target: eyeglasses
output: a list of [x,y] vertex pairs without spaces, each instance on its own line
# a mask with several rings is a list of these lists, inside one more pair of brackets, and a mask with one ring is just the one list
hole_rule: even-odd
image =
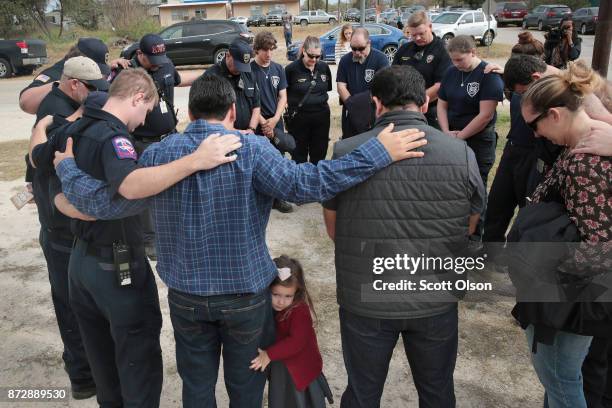
[[321,57],[321,55],[314,55],[307,52],[306,51],[306,55],[311,59],[320,59]]
[[528,126],[535,132],[537,132],[538,124],[538,122],[546,117],[549,111],[548,108],[547,110],[543,112],[530,122],[526,122],[527,126]]
[[368,46],[357,47],[351,46],[352,51],[355,52],[363,52],[367,47]]

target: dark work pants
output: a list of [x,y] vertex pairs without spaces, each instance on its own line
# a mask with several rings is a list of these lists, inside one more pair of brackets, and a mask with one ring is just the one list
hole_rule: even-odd
[[489,194],[485,219],[483,241],[488,242],[505,242],[505,234],[517,206],[521,207],[525,206],[528,180],[536,159],[533,147],[515,145],[510,139],[506,144],[491,187]]
[[95,386],[76,318],[69,301],[69,282],[68,269],[73,241],[67,237],[60,237],[43,227],[40,232],[39,241],[47,263],[53,305],[60,334],[64,347],[62,358],[65,364],[65,369],[70,379],[73,390],[77,391]]
[[[474,151],[480,174],[482,180],[486,191],[488,175],[495,161],[497,138],[494,126],[492,126],[485,129],[481,132],[467,139],[466,141],[469,147]],[[486,209],[484,210],[480,218],[474,235],[479,238],[482,236]]]
[[87,243],[79,240],[74,247],[69,268],[71,304],[78,320],[97,389],[97,401],[102,408],[129,407],[154,408],[159,406],[163,377],[163,372],[160,339],[162,320],[155,278],[143,254],[130,262],[131,268],[146,271],[138,278],[139,284],[121,288],[117,281],[113,260],[87,254]]
[[284,32],[284,38],[286,43],[286,47],[288,48],[292,41],[292,32]]
[[183,382],[183,408],[216,407],[215,394],[221,352],[223,357],[225,384],[230,401],[229,406],[233,408],[261,408],[266,377],[264,373],[249,369],[250,363],[257,355],[257,348],[265,349],[274,342],[274,323],[271,305],[271,295],[267,289],[257,294],[200,296],[169,289],[168,299],[176,346],[177,368]]
[[458,344],[458,315],[457,308],[436,316],[412,319],[378,319],[365,317],[354,314],[341,307],[339,312],[343,355],[348,377],[348,385],[341,399],[341,408],[378,408],[392,355],[400,334],[403,339],[404,347],[418,395],[420,408],[445,408],[456,407],[453,376],[456,361]]
[[598,338],[594,336],[589,351],[582,365],[583,385],[584,393],[588,408],[612,408],[612,339]]
[[[140,221],[143,229],[143,238],[145,246],[155,246],[155,237],[154,224],[151,211],[147,208],[139,214]],[[145,149],[149,146],[156,142],[148,141],[136,140],[135,147],[139,158]]]
[[328,107],[316,112],[300,112],[296,114],[289,125],[289,132],[295,137],[296,147],[292,155],[293,160],[298,163],[309,162],[316,165],[319,160],[324,160],[326,156],[329,142],[330,116],[330,111]]

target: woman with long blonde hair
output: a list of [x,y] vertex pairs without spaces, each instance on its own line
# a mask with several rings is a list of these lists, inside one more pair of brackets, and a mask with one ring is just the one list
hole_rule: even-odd
[[338,39],[335,46],[335,62],[337,66],[342,57],[349,52],[351,52],[350,43],[351,38],[353,31],[352,24],[348,23],[343,25],[338,35]]

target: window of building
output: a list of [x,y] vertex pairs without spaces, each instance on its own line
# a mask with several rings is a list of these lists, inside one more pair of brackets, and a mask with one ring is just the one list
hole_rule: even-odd
[[187,11],[185,10],[180,9],[176,10],[172,10],[172,21],[183,21],[187,19],[188,19]]
[[207,17],[206,9],[196,9],[195,12],[195,18],[198,19],[206,19]]

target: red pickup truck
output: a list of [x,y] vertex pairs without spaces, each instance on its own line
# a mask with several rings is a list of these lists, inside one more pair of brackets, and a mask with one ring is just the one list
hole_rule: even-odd
[[41,40],[34,40],[15,39],[11,40],[0,40],[0,78],[12,77],[13,73],[26,75],[31,73],[40,66],[48,62],[45,42]]

